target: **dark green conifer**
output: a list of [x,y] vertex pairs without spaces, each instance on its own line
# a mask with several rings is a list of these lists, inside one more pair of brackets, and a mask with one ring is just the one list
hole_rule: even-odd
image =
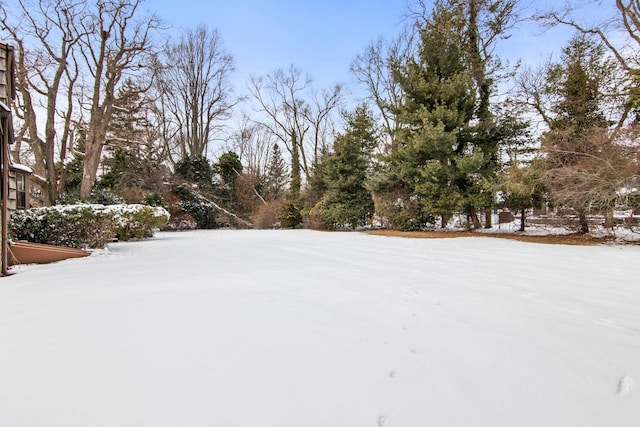
[[324,190],[323,196],[311,211],[311,216],[318,216],[323,226],[327,228],[335,228],[348,225],[353,228],[364,225],[372,217],[374,210],[374,205],[370,191],[365,187],[370,167],[372,150],[377,145],[378,140],[373,118],[366,106],[360,106],[352,113],[344,113],[347,124],[345,132],[336,138],[332,153],[325,153],[317,167],[315,178],[317,190]]

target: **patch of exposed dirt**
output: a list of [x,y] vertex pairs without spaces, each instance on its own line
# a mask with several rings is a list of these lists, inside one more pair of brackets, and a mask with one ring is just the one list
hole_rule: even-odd
[[488,233],[464,231],[423,231],[407,232],[385,229],[379,230],[372,230],[365,232],[370,234],[397,237],[414,238],[428,238],[432,239],[443,238],[472,237],[497,238],[544,244],[554,244],[577,245],[587,246],[605,243],[612,241],[612,238],[604,238],[587,235],[572,234],[562,235],[557,234],[541,235],[531,235],[515,233]]

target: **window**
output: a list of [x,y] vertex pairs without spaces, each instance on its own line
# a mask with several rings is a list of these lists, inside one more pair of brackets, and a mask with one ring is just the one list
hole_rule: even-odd
[[26,179],[24,174],[18,173],[16,175],[16,209],[26,209]]

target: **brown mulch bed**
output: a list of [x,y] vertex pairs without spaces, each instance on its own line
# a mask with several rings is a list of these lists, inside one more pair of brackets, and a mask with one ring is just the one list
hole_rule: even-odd
[[573,234],[563,235],[554,234],[546,235],[530,235],[515,233],[487,233],[464,231],[421,231],[407,232],[385,229],[367,231],[366,233],[370,234],[387,236],[411,238],[426,238],[430,239],[445,238],[470,237],[500,238],[528,242],[547,244],[581,245],[584,246],[595,245],[610,242],[612,238],[603,238],[586,235]]

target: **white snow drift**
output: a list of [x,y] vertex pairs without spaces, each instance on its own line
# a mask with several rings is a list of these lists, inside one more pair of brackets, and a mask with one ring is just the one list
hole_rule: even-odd
[[466,238],[431,240],[391,238],[353,233],[324,233],[305,231],[205,231],[159,234],[151,241],[119,243],[88,258],[43,266],[22,266],[14,276],[0,279],[0,425],[13,427],[126,426],[366,427],[483,426],[638,426],[640,415],[640,248],[627,246],[580,247],[540,245],[486,238]]

